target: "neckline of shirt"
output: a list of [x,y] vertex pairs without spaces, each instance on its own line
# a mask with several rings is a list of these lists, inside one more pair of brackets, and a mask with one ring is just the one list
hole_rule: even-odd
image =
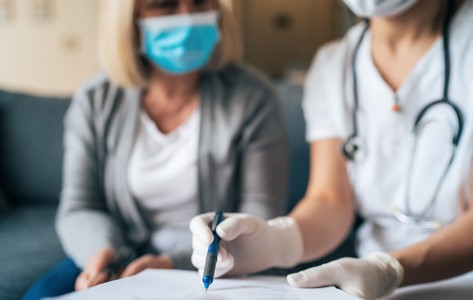
[[[417,62],[406,78],[404,80],[399,88],[395,91],[388,85],[375,65],[371,52],[372,35],[371,31],[368,31],[360,48],[360,52],[367,63],[367,69],[372,77],[377,81],[385,92],[393,97],[393,102],[389,104],[394,106],[394,98],[397,98],[398,102],[397,103],[402,107],[406,100],[406,96],[415,88],[424,75],[426,66],[435,56],[437,50],[440,50],[442,55],[439,62],[438,67],[443,72],[444,68],[443,51],[442,47],[443,41],[443,35],[439,36],[431,46]],[[468,21],[464,19],[473,8],[473,0],[465,0],[457,10],[451,21],[450,30],[450,52],[453,52],[456,39],[459,30],[457,29],[464,27],[463,23]],[[443,93],[443,85],[441,91]],[[439,100],[441,96],[439,93]],[[358,38],[360,33],[357,34]],[[357,65],[362,65],[358,63]]]
[[154,141],[160,143],[173,141],[186,136],[194,127],[198,128],[198,124],[200,119],[200,109],[201,108],[197,107],[188,118],[175,129],[169,133],[165,134],[158,128],[147,112],[144,108],[141,109],[140,116],[141,124],[142,128],[146,131],[147,135],[152,137]]
[[[436,54],[439,50],[443,51],[441,48],[443,41],[443,36],[438,37],[434,43],[429,48],[415,64],[407,76],[396,91],[391,88],[380,73],[374,62],[371,52],[372,35],[371,31],[368,31],[361,47],[360,52],[363,53],[363,58],[367,64],[367,69],[372,77],[377,81],[385,92],[393,97],[393,101],[390,106],[394,105],[394,98],[398,98],[398,104],[402,105],[406,95],[408,95],[413,88],[415,88],[425,75],[426,66],[431,63],[433,59],[437,59]],[[443,71],[443,57],[441,60],[442,64],[441,67]]]

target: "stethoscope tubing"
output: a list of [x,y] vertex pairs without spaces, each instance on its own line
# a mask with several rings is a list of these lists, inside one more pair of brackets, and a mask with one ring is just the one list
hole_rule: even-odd
[[[434,107],[441,105],[446,105],[454,111],[458,126],[457,130],[452,139],[452,147],[447,166],[442,175],[428,206],[423,212],[417,213],[413,213],[409,202],[409,195],[405,196],[405,203],[406,213],[399,209],[392,211],[392,215],[401,222],[406,223],[425,223],[427,228],[439,228],[438,221],[432,220],[427,220],[427,213],[435,204],[436,199],[441,186],[445,179],[455,156],[457,146],[462,136],[464,122],[462,113],[459,107],[450,100],[449,95],[450,78],[451,72],[450,43],[449,39],[450,31],[450,24],[453,17],[456,0],[449,1],[443,29],[443,36],[444,72],[444,85],[442,99],[431,102],[420,110],[415,119],[413,131],[415,137],[425,115]],[[362,43],[370,26],[370,20],[365,20],[366,24],[356,44],[353,52],[352,63],[353,90],[354,100],[352,112],[352,133],[345,141],[342,146],[342,153],[347,160],[355,162],[356,158],[356,154],[359,150],[360,146],[358,134],[358,120],[359,98],[357,68],[357,60]],[[409,182],[411,179],[411,173],[411,168],[407,177]],[[411,183],[407,183],[408,188]]]

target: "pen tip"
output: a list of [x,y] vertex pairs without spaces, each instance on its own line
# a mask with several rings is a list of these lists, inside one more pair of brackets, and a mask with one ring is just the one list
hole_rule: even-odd
[[206,292],[209,287],[212,281],[212,278],[208,276],[204,276],[203,280],[205,291],[206,289]]

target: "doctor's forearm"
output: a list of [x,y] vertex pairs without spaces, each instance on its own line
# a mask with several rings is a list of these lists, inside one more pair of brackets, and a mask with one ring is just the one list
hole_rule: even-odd
[[302,260],[307,261],[314,259],[319,258],[333,250],[344,240],[352,226],[355,214],[355,206],[352,193],[347,174],[346,162],[340,153],[341,139],[328,139],[311,143],[311,171],[307,191],[303,200],[299,202],[290,214],[297,222],[303,238],[303,246],[304,252]]
[[467,272],[473,270],[473,236],[472,232],[473,224],[473,211],[471,210],[457,221],[441,231],[424,241],[409,247],[393,252],[392,255],[398,259],[403,266],[405,271],[404,279],[401,285],[403,286],[428,282],[450,278]]
[[304,198],[292,212],[290,216],[294,218],[297,222],[300,230],[303,237],[304,249],[303,261],[309,261],[313,259],[319,258],[331,252],[345,239],[351,228],[354,221],[354,207],[345,204],[326,201],[320,201],[310,198]]

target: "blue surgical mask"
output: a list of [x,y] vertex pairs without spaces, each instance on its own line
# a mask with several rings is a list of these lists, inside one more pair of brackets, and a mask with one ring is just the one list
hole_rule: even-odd
[[203,69],[207,65],[220,38],[218,26],[218,20],[219,16],[217,10],[203,13],[187,14],[155,17],[151,18],[147,18],[139,20],[139,24],[141,32],[142,44],[141,52],[157,67],[168,73],[175,74],[184,74]]
[[371,17],[392,17],[401,14],[407,10],[420,0],[344,0],[345,4],[349,7],[352,12],[358,16],[370,18]]

